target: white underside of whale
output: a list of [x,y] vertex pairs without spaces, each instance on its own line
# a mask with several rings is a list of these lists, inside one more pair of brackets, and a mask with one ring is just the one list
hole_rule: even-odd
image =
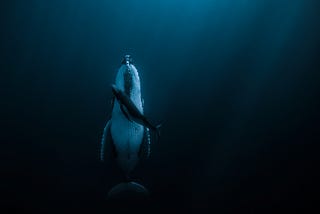
[[[120,167],[127,173],[133,170],[137,163],[139,158],[138,153],[144,137],[144,126],[134,122],[127,119],[123,113],[120,108],[119,102],[115,98],[111,119],[111,125],[110,130],[112,138],[117,154],[117,161]],[[119,70],[117,74],[115,83],[116,87],[124,91],[125,90],[124,75],[128,68],[130,69],[130,73],[132,76],[132,89],[130,94],[130,98],[140,111],[143,112],[143,108],[141,99],[141,95],[140,80],[137,70],[134,65],[122,65]]]

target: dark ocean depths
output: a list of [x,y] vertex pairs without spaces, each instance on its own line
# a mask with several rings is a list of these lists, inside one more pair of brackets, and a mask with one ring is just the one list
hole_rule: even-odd
[[106,193],[121,180],[118,171],[99,162],[98,157],[102,129],[110,115],[111,85],[124,54],[131,54],[140,75],[145,106],[145,113],[153,122],[165,121],[162,129],[160,142],[152,144],[152,155],[149,161],[141,163],[135,172],[135,178],[151,191],[150,199],[139,205],[123,203],[118,209],[134,207],[148,212],[204,213],[209,210],[215,213],[273,213],[277,211],[304,213],[317,206],[318,195],[316,173],[320,169],[316,164],[318,153],[313,144],[319,143],[320,41],[320,1],[306,0],[264,0],[258,1],[234,0],[169,0],[155,1],[60,0],[54,1],[36,0],[24,1],[2,1],[0,9],[1,131],[1,210],[5,213],[119,213],[116,206],[111,207],[105,200]]

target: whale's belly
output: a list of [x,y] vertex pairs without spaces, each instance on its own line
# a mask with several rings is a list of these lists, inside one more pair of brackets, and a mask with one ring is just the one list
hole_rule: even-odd
[[[138,154],[143,140],[144,132],[144,127],[141,125],[134,122],[129,121],[125,116],[121,110],[119,102],[115,100],[113,108],[111,122],[111,134],[115,148],[116,148],[117,158],[118,163],[124,171],[129,172],[135,167],[138,161]],[[122,65],[119,70],[117,74],[115,84],[118,88],[126,93],[139,110],[143,113],[143,109],[141,100],[140,79],[137,70],[134,65]]]
[[130,172],[136,165],[138,161],[138,154],[143,139],[144,131],[144,127],[141,125],[134,122],[129,121],[124,115],[119,112],[119,114],[112,114],[111,133],[114,145],[116,149],[117,155],[117,160],[119,164],[124,171]]

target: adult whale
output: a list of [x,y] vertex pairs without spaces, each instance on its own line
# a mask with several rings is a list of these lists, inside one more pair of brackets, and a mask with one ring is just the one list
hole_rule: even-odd
[[[101,141],[100,158],[103,161],[107,159],[115,158],[120,167],[125,174],[127,178],[132,171],[136,166],[140,159],[149,157],[150,153],[150,133],[148,126],[133,121],[125,114],[130,114],[130,118],[135,118],[132,109],[143,114],[143,104],[141,96],[141,92],[140,79],[136,68],[132,63],[131,56],[127,55],[123,59],[122,64],[117,73],[113,91],[115,94],[114,90],[121,91],[124,96],[129,100],[130,104],[127,103],[124,108],[123,100],[116,97],[113,101],[111,118],[107,123],[104,129]],[[125,107],[128,113],[124,109]],[[129,112],[130,108],[131,112]]]

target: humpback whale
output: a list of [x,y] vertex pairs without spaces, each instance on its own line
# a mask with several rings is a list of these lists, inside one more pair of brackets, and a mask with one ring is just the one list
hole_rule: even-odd
[[158,128],[149,123],[143,115],[143,101],[141,95],[140,79],[136,67],[132,64],[132,60],[130,56],[126,55],[123,60],[116,76],[115,83],[112,87],[112,90],[115,97],[113,100],[111,117],[104,128],[101,141],[100,158],[103,161],[107,159],[114,158],[124,173],[128,177],[137,164],[140,159],[148,158],[150,155],[150,133],[149,129],[156,129]]

